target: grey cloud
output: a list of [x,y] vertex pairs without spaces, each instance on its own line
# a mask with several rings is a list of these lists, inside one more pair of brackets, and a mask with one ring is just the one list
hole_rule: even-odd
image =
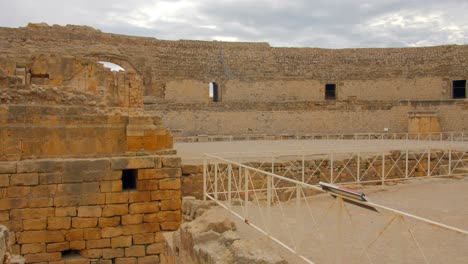
[[[138,0],[134,1],[110,0],[99,1],[83,0],[60,1],[52,0],[35,1],[17,0],[0,3],[0,26],[16,27],[25,25],[29,22],[46,22],[50,24],[82,24],[92,26],[107,32],[123,34],[155,37],[161,39],[190,39],[211,40],[216,37],[235,38],[241,41],[266,41],[275,46],[308,46],[330,48],[361,47],[384,47],[453,44],[462,44],[468,41],[468,19],[465,15],[468,5],[467,0],[388,0],[384,1],[354,0],[297,0],[293,1],[271,0],[250,1],[246,0],[190,0],[158,1]],[[168,4],[180,3],[179,9],[169,10],[151,10],[156,2]]]

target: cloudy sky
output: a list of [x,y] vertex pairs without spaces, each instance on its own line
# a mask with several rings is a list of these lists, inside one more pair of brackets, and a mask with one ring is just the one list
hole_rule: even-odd
[[151,37],[173,40],[183,39],[268,42],[273,46],[317,47],[330,48],[361,47],[390,47],[421,46],[468,43],[468,0],[125,0],[16,0],[12,1],[0,0],[0,26],[9,27],[25,26],[29,22],[43,22],[62,25],[70,24],[87,25],[100,29],[105,32]]

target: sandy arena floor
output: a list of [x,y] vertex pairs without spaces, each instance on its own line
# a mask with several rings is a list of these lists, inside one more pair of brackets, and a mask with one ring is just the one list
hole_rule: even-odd
[[[265,205],[257,205],[251,204],[248,213],[249,220],[265,229],[269,229],[272,234],[289,245],[293,244],[291,237],[300,245],[302,254],[315,263],[445,263],[449,264],[468,263],[468,236],[454,233],[423,223],[409,219],[402,220],[398,217],[393,220],[394,215],[385,211],[375,212],[363,209],[351,204],[342,205],[328,195],[321,194],[307,199],[307,203],[303,201],[298,211],[294,200],[274,206],[271,214],[268,218],[271,222],[265,220]],[[389,186],[369,186],[362,189],[373,202],[468,231],[468,210],[466,206],[468,199],[468,177],[461,179],[437,179],[413,180]],[[184,164],[200,164],[205,153],[215,153],[242,152],[268,153],[275,152],[291,152],[299,150],[346,150],[418,148],[430,147],[439,148],[468,148],[468,142],[456,143],[434,141],[366,140],[285,140],[283,141],[244,141],[193,143],[176,143],[175,147]],[[305,263],[283,249],[242,221],[232,216],[242,236],[256,240],[260,243],[270,245],[276,252],[280,252],[290,263]],[[234,210],[243,215],[243,208],[235,206]],[[219,208],[220,213],[229,214],[226,210]],[[385,225],[392,221],[387,230]],[[366,246],[368,251],[362,251]]]

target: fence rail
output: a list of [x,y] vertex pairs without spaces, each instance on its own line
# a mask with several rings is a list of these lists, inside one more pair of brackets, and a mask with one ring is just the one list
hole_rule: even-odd
[[174,137],[174,142],[206,142],[229,141],[242,141],[265,140],[404,140],[427,141],[448,141],[452,142],[463,141],[468,141],[468,134],[464,132],[441,132],[439,133],[371,133],[327,134],[320,133],[306,134],[283,134],[277,135],[255,134],[233,135],[203,135],[183,137]]
[[[307,152],[303,151],[295,154],[267,157],[261,157],[261,160],[249,161],[244,157],[233,158],[232,154],[225,156],[207,154],[204,163],[204,199],[211,199],[254,228],[271,239],[306,263],[441,263],[468,263],[468,256],[464,253],[464,247],[468,242],[468,231],[454,227],[375,203],[349,199],[339,194],[329,195],[315,184],[319,181],[325,181],[331,183],[354,183],[375,182],[384,183],[395,180],[426,177],[468,175],[468,149],[433,149],[427,148],[413,150],[352,152],[328,153]],[[405,245],[404,250],[398,251],[388,249]],[[376,210],[364,210],[356,205]]]

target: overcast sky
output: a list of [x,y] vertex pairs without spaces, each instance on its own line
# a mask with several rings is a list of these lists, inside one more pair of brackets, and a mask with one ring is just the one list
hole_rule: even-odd
[[70,24],[87,25],[97,28],[105,32],[152,37],[171,40],[185,39],[268,42],[273,46],[317,47],[330,48],[363,47],[389,47],[422,46],[468,43],[468,0],[173,0],[169,1],[159,0],[18,0],[12,1],[0,0],[0,26],[15,27],[25,26],[29,22],[43,22],[62,25]]

